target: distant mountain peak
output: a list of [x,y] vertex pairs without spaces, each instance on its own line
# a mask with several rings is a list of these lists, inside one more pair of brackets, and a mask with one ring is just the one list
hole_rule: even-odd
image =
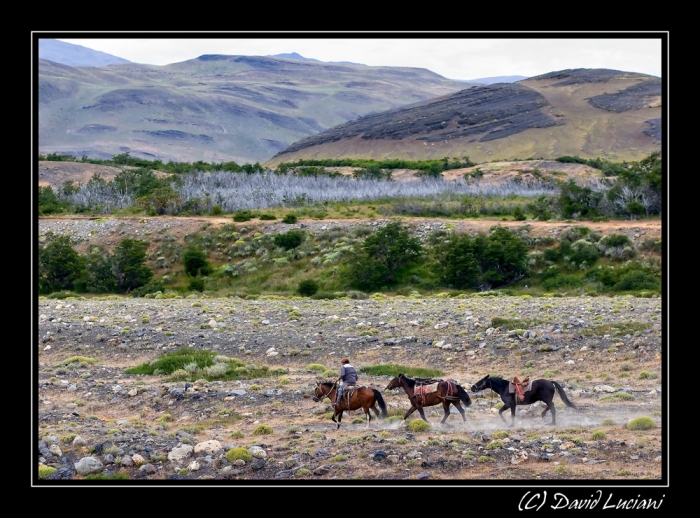
[[131,63],[130,61],[104,52],[98,51],[79,45],[69,43],[54,39],[45,39],[43,38],[38,40],[39,46],[39,59],[44,59],[58,63],[71,66],[102,66],[114,64],[122,64]]
[[367,66],[363,64],[345,61],[336,61],[326,62],[319,60],[311,58],[307,58],[295,52],[285,53],[273,55],[269,55],[268,57],[273,57],[277,58],[290,59],[302,61],[307,61],[321,63],[340,64],[360,66]]

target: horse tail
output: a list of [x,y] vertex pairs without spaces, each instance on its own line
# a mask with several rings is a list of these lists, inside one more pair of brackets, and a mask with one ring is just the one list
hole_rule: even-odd
[[466,391],[461,385],[457,384],[456,385],[460,399],[465,406],[465,407],[469,407],[471,405],[471,401],[470,397]]
[[569,400],[564,391],[562,386],[558,383],[556,381],[552,381],[553,384],[556,388],[558,393],[563,401],[566,405],[567,406],[573,408],[577,408],[575,404]]
[[386,404],[381,394],[378,390],[374,389],[372,389],[375,397],[375,399],[379,406],[382,412],[382,418],[386,418],[388,414]]

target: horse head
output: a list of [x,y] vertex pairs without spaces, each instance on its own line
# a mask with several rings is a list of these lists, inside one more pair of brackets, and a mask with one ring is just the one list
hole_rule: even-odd
[[486,375],[486,376],[472,385],[471,390],[473,392],[475,392],[483,390],[488,387],[486,383],[489,378],[489,375]]
[[313,401],[317,402],[321,401],[321,399],[323,395],[323,389],[320,382],[317,381],[315,386],[314,391]]
[[312,398],[314,402],[319,402],[328,397],[334,386],[334,384],[329,383],[325,383],[325,385],[329,385],[329,388],[324,387],[324,383],[317,381],[314,390],[314,395]]
[[399,378],[403,375],[399,373],[399,375],[393,378],[385,388],[385,390],[391,390],[397,388],[401,386]]

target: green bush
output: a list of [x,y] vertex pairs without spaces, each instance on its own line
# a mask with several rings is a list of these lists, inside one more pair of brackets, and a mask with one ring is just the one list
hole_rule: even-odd
[[56,468],[49,466],[40,466],[39,468],[38,475],[40,479],[48,478],[52,473],[56,471]]
[[253,458],[250,452],[246,448],[238,447],[236,448],[232,448],[227,451],[225,456],[228,461],[232,462],[236,460],[242,460],[246,462],[250,462]]
[[601,430],[596,430],[592,432],[591,439],[596,441],[600,441],[605,440],[606,436],[605,432]]
[[306,370],[309,371],[322,372],[326,371],[326,369],[323,365],[319,364],[310,364],[306,366]]
[[398,222],[391,222],[366,238],[362,244],[356,246],[354,251],[355,257],[347,272],[347,281],[355,288],[366,291],[378,290],[385,286],[396,284],[401,274],[410,266],[417,263],[423,254],[423,249],[420,239],[411,236],[409,229],[403,226]]
[[183,262],[185,273],[191,277],[195,277],[199,275],[205,276],[211,273],[212,269],[207,260],[205,252],[201,247],[191,245],[186,248],[183,254]]
[[300,282],[298,286],[297,291],[301,296],[312,296],[316,294],[319,290],[319,286],[317,282],[311,279],[307,279]]
[[517,205],[513,210],[513,218],[517,221],[522,221],[526,220],[526,217],[521,206]]
[[259,217],[260,220],[275,220],[278,218],[272,214],[261,214]]
[[639,373],[638,379],[654,379],[658,378],[658,374],[656,373],[644,370]]
[[252,211],[248,210],[241,210],[243,211],[239,211],[234,214],[233,219],[236,222],[243,222],[251,220],[253,217]]
[[252,431],[252,435],[265,435],[272,434],[274,431],[272,427],[267,425],[263,425],[261,424]]
[[297,223],[298,219],[296,215],[292,213],[288,213],[290,214],[285,215],[282,221],[283,223],[288,224],[293,224]]
[[644,416],[642,417],[634,418],[627,423],[627,428],[630,430],[644,430],[656,428],[656,424],[650,417]]
[[299,230],[292,230],[282,234],[278,234],[274,236],[274,242],[276,246],[289,250],[298,247],[303,242],[304,238],[304,233]]
[[429,423],[421,419],[416,419],[409,422],[407,426],[408,430],[412,432],[418,432],[429,431],[432,427]]
[[205,288],[205,281],[203,277],[199,276],[190,279],[188,285],[188,290],[193,291],[203,292]]

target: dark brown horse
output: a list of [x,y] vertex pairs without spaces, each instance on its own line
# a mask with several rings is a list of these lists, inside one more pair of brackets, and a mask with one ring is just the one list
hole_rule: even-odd
[[[423,420],[428,421],[422,408],[439,404],[443,404],[444,416],[440,424],[444,424],[450,413],[450,404],[454,405],[460,413],[465,423],[466,421],[465,411],[460,402],[468,408],[471,404],[471,400],[465,389],[452,380],[424,380],[424,384],[418,379],[412,379],[401,373],[390,381],[385,390],[389,390],[402,387],[406,393],[412,405],[403,417],[404,421],[417,409]],[[432,390],[428,386],[437,382],[436,388]]]
[[557,391],[567,407],[577,408],[567,397],[561,385],[555,381],[543,379],[532,380],[531,389],[524,392],[524,399],[521,401],[516,398],[516,394],[510,392],[509,381],[499,377],[493,377],[488,375],[475,383],[471,388],[472,392],[476,392],[489,388],[494,392],[499,394],[504,404],[499,410],[499,415],[503,421],[508,424],[502,413],[510,408],[511,414],[511,422],[509,426],[513,426],[515,417],[515,410],[517,405],[529,405],[538,401],[544,402],[547,406],[540,416],[544,419],[549,410],[552,414],[552,424],[556,425],[556,410],[552,399]]
[[[342,399],[335,408],[332,418],[333,422],[337,422],[337,429],[339,429],[342,419],[342,415],[345,410],[354,410],[362,408],[367,418],[366,425],[368,429],[371,419],[370,409],[372,410],[379,419],[380,415],[378,405],[382,412],[381,417],[387,418],[387,409],[386,404],[381,394],[378,390],[365,386],[358,386],[353,389],[346,387],[343,393]],[[326,397],[335,402],[337,387],[337,381],[335,382],[317,382],[314,391],[313,400],[317,402],[323,401]]]

